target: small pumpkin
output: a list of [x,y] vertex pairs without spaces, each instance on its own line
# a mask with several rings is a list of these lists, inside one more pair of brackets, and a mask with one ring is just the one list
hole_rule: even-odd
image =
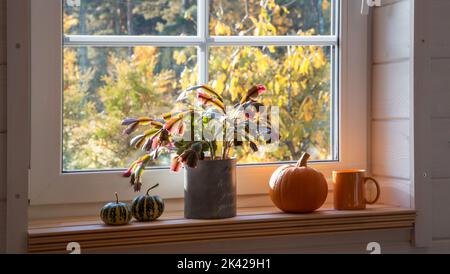
[[146,222],[153,221],[159,218],[163,214],[164,208],[164,201],[157,195],[149,195],[150,191],[159,186],[158,184],[148,189],[146,195],[141,195],[135,198],[132,202],[132,214],[134,218],[141,222]]
[[271,199],[276,206],[283,211],[289,213],[311,213],[318,209],[325,203],[328,193],[328,185],[324,175],[317,170],[307,166],[307,162],[310,157],[309,153],[304,153],[296,165],[286,165],[277,169],[272,176],[269,183],[270,191],[269,191]]
[[119,202],[118,194],[115,192],[116,202],[112,202],[107,204],[101,209],[100,216],[103,222],[107,225],[125,225],[129,223],[132,217],[131,211],[129,205],[130,204]]

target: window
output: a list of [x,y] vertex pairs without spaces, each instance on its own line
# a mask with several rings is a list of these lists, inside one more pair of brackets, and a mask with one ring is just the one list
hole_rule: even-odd
[[[365,127],[363,102],[348,110],[348,98],[360,103],[366,99],[366,93],[356,94],[356,90],[364,89],[365,78],[355,80],[347,87],[349,75],[359,77],[364,71],[349,74],[351,58],[347,57],[348,45],[365,52],[360,39],[365,26],[359,27],[359,6],[346,0],[298,0],[294,1],[274,0],[154,0],[53,0],[43,5],[32,3],[32,126],[31,204],[50,204],[107,201],[114,191],[123,192],[122,199],[132,198],[133,193],[126,180],[120,178],[120,169],[125,168],[138,153],[127,146],[127,140],[122,134],[121,120],[126,117],[152,116],[171,109],[172,103],[182,89],[205,82],[224,95],[229,104],[236,100],[238,94],[254,84],[265,84],[269,92],[264,95],[265,104],[279,106],[281,142],[278,150],[274,151],[268,146],[256,154],[243,150],[236,151],[243,165],[238,169],[238,181],[249,182],[238,186],[238,194],[251,194],[266,193],[266,182],[277,165],[296,160],[303,150],[308,150],[316,161],[315,166],[329,175],[330,171],[339,167],[366,166],[366,132],[357,133],[342,118],[353,117],[353,125]],[[162,157],[144,177],[144,183],[160,182],[162,195],[166,198],[178,198],[183,196],[183,175],[171,173],[166,169],[169,159]],[[360,154],[354,155],[343,151],[350,143]],[[349,25],[355,30],[354,39],[350,38]],[[48,161],[43,162],[40,157],[45,154]],[[362,136],[362,141],[354,140]]]
[[[120,125],[121,118],[130,117],[156,116],[169,112],[180,91],[196,85],[207,83],[225,97],[228,104],[236,103],[238,96],[255,84],[265,84],[269,92],[263,96],[265,105],[279,107],[281,144],[263,146],[257,154],[241,148],[236,152],[241,163],[259,163],[293,161],[299,158],[303,150],[308,150],[315,160],[323,161],[338,160],[334,129],[337,121],[332,119],[336,101],[337,87],[332,85],[335,74],[334,66],[337,62],[336,1],[330,0],[300,0],[296,1],[278,0],[237,0],[225,1],[169,0],[147,1],[143,0],[93,1],[82,0],[78,1],[64,0],[64,73],[63,112],[63,172],[126,168],[138,153],[128,147]],[[168,166],[170,156],[158,158],[154,166]]]

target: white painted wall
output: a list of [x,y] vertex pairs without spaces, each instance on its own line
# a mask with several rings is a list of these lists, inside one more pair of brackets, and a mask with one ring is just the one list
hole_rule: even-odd
[[29,95],[29,62],[30,45],[29,38],[29,4],[31,0],[6,0],[7,12],[7,106],[7,166],[6,183],[7,181],[6,204],[6,251],[9,253],[25,253],[27,249],[28,205],[28,181],[30,148],[29,119],[30,110]]
[[450,22],[450,1],[446,0],[427,0],[427,5],[424,10],[425,15],[424,38],[426,46],[423,56],[427,62],[428,68],[424,75],[425,79],[425,88],[421,91],[429,97],[429,112],[425,114],[430,122],[431,130],[428,142],[422,143],[430,152],[430,171],[429,169],[431,183],[432,227],[432,237],[434,241],[445,239],[450,239],[450,216],[449,212],[450,208],[450,36],[449,32]]
[[384,1],[382,6],[375,9],[373,16],[373,48],[371,112],[372,130],[371,166],[373,174],[383,183],[383,202],[390,204],[415,207],[418,212],[416,228],[416,244],[444,252],[450,252],[450,217],[448,213],[450,208],[450,83],[450,0],[397,0],[395,1]]
[[382,6],[374,9],[372,20],[372,80],[371,103],[371,170],[373,175],[382,185],[381,202],[388,204],[405,207],[412,207],[412,170],[411,166],[412,150],[411,134],[412,130],[411,108],[412,102],[412,89],[411,85],[412,75],[412,45],[413,17],[412,0],[399,0],[397,1],[382,1]]
[[6,84],[6,0],[0,0],[0,253],[5,253],[6,222],[6,95],[7,91]]

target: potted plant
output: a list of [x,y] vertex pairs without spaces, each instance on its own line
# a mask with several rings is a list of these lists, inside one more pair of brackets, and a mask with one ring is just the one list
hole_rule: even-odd
[[213,219],[234,217],[236,213],[236,159],[231,156],[233,147],[247,145],[254,151],[258,151],[258,144],[262,142],[271,142],[273,134],[270,122],[263,106],[257,99],[267,89],[262,85],[256,85],[249,89],[239,102],[231,107],[226,107],[224,100],[220,94],[208,86],[204,85],[190,88],[182,92],[178,98],[173,112],[164,114],[160,117],[126,118],[122,124],[127,127],[123,133],[130,135],[137,131],[139,127],[146,127],[144,132],[131,136],[130,146],[144,150],[143,155],[133,162],[123,176],[128,177],[135,190],[140,192],[142,174],[148,164],[162,153],[176,153],[171,164],[171,170],[175,172],[179,171],[184,163],[185,169],[185,217],[192,219]]

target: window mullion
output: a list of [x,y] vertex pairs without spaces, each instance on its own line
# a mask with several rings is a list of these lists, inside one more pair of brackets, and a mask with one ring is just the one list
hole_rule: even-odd
[[338,42],[338,37],[333,35],[328,36],[213,36],[209,38],[209,44],[216,46],[282,46],[296,45],[301,46],[308,46],[312,45],[317,46],[336,46]]
[[193,36],[132,36],[98,35],[64,35],[64,46],[94,46],[117,47],[151,46],[194,46],[199,45],[202,41],[199,37]]
[[338,1],[333,0],[331,1],[332,6],[331,17],[331,33],[332,35],[336,35],[336,27],[337,25],[335,21],[337,17],[336,16],[336,11],[337,3]]
[[201,41],[198,48],[198,64],[199,84],[207,84],[209,79],[208,78],[208,66],[209,50],[208,46],[209,28],[209,0],[198,0],[198,34]]
[[142,46],[204,46],[207,44],[216,46],[254,46],[277,45],[281,46],[294,45],[302,45],[306,46],[310,45],[327,46],[337,45],[338,41],[338,37],[333,35],[327,36],[215,36],[209,37],[208,31],[200,33],[200,36],[123,36],[112,36],[90,35],[68,35],[64,37],[64,46],[99,46],[112,47],[121,46],[125,47]]

